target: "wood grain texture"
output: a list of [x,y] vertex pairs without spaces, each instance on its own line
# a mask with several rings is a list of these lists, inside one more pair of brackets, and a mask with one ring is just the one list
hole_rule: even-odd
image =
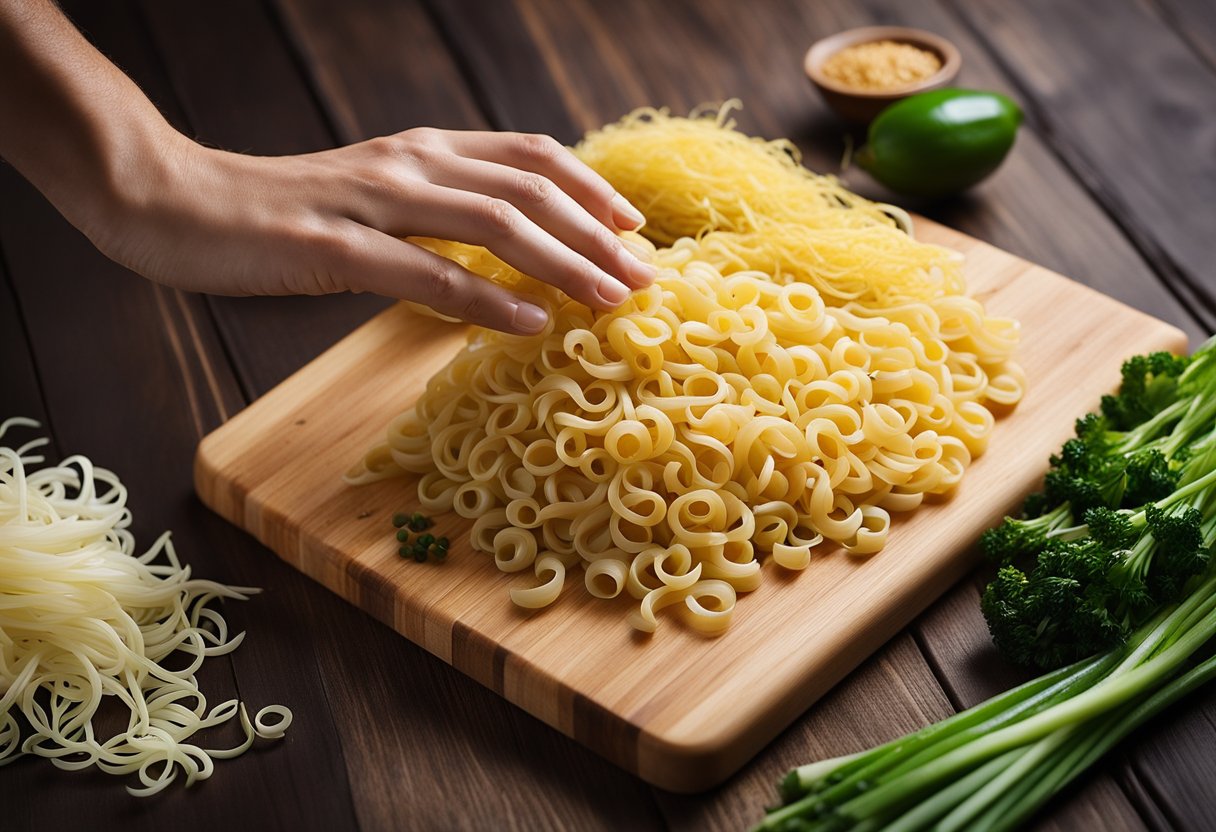
[[[239,695],[255,707],[288,698],[295,707],[307,707],[315,689],[287,689],[282,679],[308,675],[290,661],[293,650],[275,643],[285,635],[274,619],[275,600],[292,581],[291,571],[249,557],[249,544],[189,497],[191,455],[201,433],[220,423],[197,357],[183,356],[192,343],[183,315],[165,306],[162,290],[108,262],[7,168],[0,177],[5,199],[0,235],[40,367],[47,405],[60,450],[82,454],[119,473],[128,489],[137,542],[146,546],[167,528],[174,530],[179,554],[199,575],[223,581],[276,587],[268,598],[225,608],[233,630],[256,629],[237,653],[210,660],[199,673],[200,685],[213,704]],[[57,771],[44,760],[27,760],[4,770],[5,806],[31,819],[27,827],[77,828],[83,802],[103,817],[128,818],[134,829],[162,828],[174,818],[192,814],[198,824],[222,827],[239,823],[245,806],[259,802],[291,824],[312,815],[339,826],[351,810],[340,778],[331,791],[293,797],[281,785],[290,771],[300,777],[337,761],[339,777],[345,778],[323,714],[276,750],[288,753],[271,756],[261,751],[218,765],[215,779],[189,792],[179,789],[137,812],[117,779],[93,772],[74,774]],[[203,737],[209,747],[232,745],[233,735],[227,730]],[[259,669],[239,688],[233,669],[245,663]],[[232,390],[232,377],[221,373],[216,383]],[[191,404],[191,389],[198,395],[197,408]],[[241,560],[253,564],[254,569],[240,569]]]
[[[49,430],[48,419],[28,332],[20,311],[18,300],[6,261],[2,245],[0,245],[0,354],[5,360],[0,362],[0,388],[6,392],[4,406],[0,411],[0,421],[17,416],[35,419]],[[56,453],[58,449],[52,446],[49,452]]]
[[[674,791],[699,791],[723,780],[971,567],[970,547],[977,533],[1022,498],[1038,476],[1023,461],[1047,456],[1070,433],[1074,417],[1114,382],[1123,353],[1183,346],[1178,330],[987,245],[926,221],[919,235],[965,252],[969,284],[992,312],[1021,319],[1025,341],[1020,355],[1032,385],[1016,415],[998,426],[991,451],[976,462],[954,499],[923,508],[898,526],[886,551],[870,560],[828,555],[798,577],[772,575],[742,602],[734,625],[724,636],[710,641],[670,622],[651,638],[640,638],[623,622],[627,601],[601,603],[573,585],[556,606],[526,615],[505,601],[505,584],[487,560],[468,550],[468,522],[447,515],[438,526],[453,542],[453,557],[440,567],[423,566],[398,558],[387,520],[394,511],[416,509],[415,491],[399,479],[355,489],[342,484],[338,476],[421,391],[463,341],[463,328],[416,316],[399,306],[375,318],[203,441],[196,461],[196,487],[206,504],[249,531],[301,570],[525,710],[646,780]],[[779,632],[781,649],[756,650]]]
[[[999,655],[992,644],[986,623],[980,611],[981,574],[987,574],[982,568],[978,574],[962,582],[927,610],[911,627],[925,657],[932,665],[937,678],[941,680],[954,710],[961,711],[1032,678],[1036,674],[1017,669]],[[1038,830],[1109,829],[1130,830],[1145,829],[1138,813],[1152,808],[1152,801],[1131,803],[1121,786],[1128,774],[1126,754],[1120,749],[1105,758],[1042,811],[1036,826]]]
[[1216,6],[1206,0],[1149,0],[1149,4],[1178,37],[1188,45],[1216,72]]
[[1134,1],[1062,3],[1040,0],[1011,4],[993,0],[957,4],[957,9],[1003,58],[1038,119],[1050,133],[1052,145],[1153,264],[1160,275],[1194,311],[1209,332],[1216,328],[1216,282],[1211,265],[1216,256],[1212,194],[1216,193],[1216,159],[1211,138],[1216,128],[1216,73],[1143,3]]
[[[486,125],[449,49],[419,1],[364,0],[346,5],[344,13],[335,16],[330,0],[272,0],[287,34],[339,139],[345,144],[422,125],[453,129],[485,129]],[[494,3],[492,9],[511,5]]]
[[941,689],[920,683],[930,672],[917,646],[908,633],[900,633],[834,687],[802,717],[775,738],[750,764],[717,788],[695,796],[655,790],[671,830],[678,832],[716,831],[731,832],[751,828],[763,815],[764,808],[776,802],[776,784],[792,769],[811,760],[862,751],[949,716],[953,712]]
[[[764,0],[758,14],[740,15],[733,0],[674,0],[661,4],[640,0],[596,3],[585,0],[523,0],[494,7],[494,26],[482,26],[479,0],[435,0],[429,5],[465,58],[495,127],[552,133],[564,141],[574,142],[585,132],[641,106],[666,106],[683,113],[703,103],[739,97],[744,105],[738,117],[743,129],[763,136],[793,138],[811,169],[837,172],[845,150],[845,132],[813,90],[800,69],[806,47],[817,38],[852,26],[904,23],[940,33],[957,43],[965,59],[960,85],[1017,93],[1015,84],[1000,71],[985,46],[941,3],[894,0],[821,0],[812,4],[790,0]],[[1031,123],[1022,129],[1014,151],[997,175],[971,193],[942,202],[917,206],[932,218],[1068,276],[1186,330],[1196,345],[1207,330],[1167,291],[1102,206],[1077,184]],[[843,174],[848,185],[864,195],[908,205],[855,168]]]
[[[52,294],[118,276],[101,258],[59,254],[66,238],[34,218],[16,224],[22,289],[47,284],[43,301],[0,294],[0,367],[4,407],[31,414],[30,377],[48,379],[51,425],[64,419],[71,443],[80,442],[161,501],[138,510],[152,532],[172,523],[179,544],[199,573],[268,586],[269,593],[231,610],[251,637],[206,689],[293,705],[299,721],[287,743],[219,766],[212,782],[150,802],[131,802],[108,777],[75,777],[29,761],[0,770],[5,819],[15,828],[217,828],[511,828],[646,829],[662,825],[646,788],[274,560],[261,546],[193,506],[180,474],[165,476],[196,428],[184,377],[203,395],[204,425],[285,377],[377,310],[374,299],[243,299],[195,305],[195,298],[95,292],[67,318],[43,315],[55,306]],[[125,0],[69,0],[69,11],[187,132],[233,148],[269,153],[309,150],[417,124],[555,130],[568,141],[636,103],[697,103],[713,95],[744,95],[749,128],[796,137],[815,166],[830,170],[839,159],[840,135],[796,69],[811,38],[847,26],[876,22],[916,23],[948,35],[964,49],[967,86],[1008,89],[1008,53],[1035,49],[1036,37],[989,43],[934,0],[763,1],[741,14],[734,2],[434,3],[432,13],[446,24],[440,38],[415,2],[299,0],[210,4],[156,4],[182,21],[142,20]],[[737,829],[754,822],[789,765],[874,742],[945,715],[965,691],[981,696],[989,667],[968,657],[987,641],[975,625],[974,584],[962,584],[910,632],[893,640],[724,785],[694,799],[656,791],[667,824],[676,828]],[[1037,111],[1007,166],[976,195],[932,208],[934,216],[1183,326],[1195,340],[1203,331],[1157,279],[1143,257],[1042,139]],[[1149,753],[1128,769],[1119,753],[1106,765],[1151,828],[1211,828],[1207,762],[1214,730],[1206,709],[1185,703],[1139,738]],[[1049,807],[1047,825],[1059,828],[1136,828],[1138,819],[1121,796],[1102,787],[1079,816],[1066,805]],[[1211,54],[1210,4],[1193,0],[1145,0],[1198,54]],[[0,178],[0,225],[28,209],[11,178]],[[193,318],[225,403],[216,408],[189,332]],[[484,70],[500,77],[499,94],[490,101],[468,55],[488,49]],[[57,338],[102,352],[108,360],[76,366],[77,350],[55,347]],[[1142,97],[1165,79],[1120,86],[1117,99]],[[163,425],[144,415],[177,406],[188,416]],[[1153,172],[1160,153],[1121,161]],[[537,41],[561,59],[536,63]],[[944,698],[922,651],[951,695]],[[179,334],[184,362],[172,345],[171,329]],[[157,430],[180,438],[147,442]],[[118,417],[87,423],[96,410]],[[197,126],[180,116],[179,95]],[[219,332],[208,327],[209,312],[218,313]],[[1125,63],[1123,52],[1094,59]],[[545,91],[560,86],[569,105]],[[855,171],[851,184],[873,188]],[[165,505],[184,514],[155,515]],[[19,348],[28,329],[32,350]]]
[[[409,29],[399,25],[415,4],[386,4],[380,0],[361,0],[346,5],[347,14],[334,21],[324,0],[281,0],[282,14],[328,111],[349,113],[347,138],[356,138],[412,124],[417,111],[429,112],[430,88],[449,79],[452,56],[435,61],[426,45],[429,40],[439,41],[430,28],[411,17]],[[897,686],[886,676],[872,678],[869,687],[855,689],[855,695],[877,703],[899,700],[909,688],[924,696],[941,695],[936,682],[923,663],[902,666],[905,675]],[[528,34],[509,29],[510,10],[495,10],[500,19],[493,26],[473,25],[477,32],[497,31],[500,44],[499,65],[506,68],[531,48]],[[649,795],[624,781],[618,769],[616,778],[595,782],[621,796],[620,805],[650,805]],[[567,788],[556,792],[563,806],[577,807],[585,787],[581,767],[566,771]],[[382,742],[414,748],[413,736],[402,736],[397,720],[386,724],[368,745],[369,749]],[[467,76],[473,73],[464,44],[468,33],[445,30],[445,37]],[[491,705],[504,703],[491,694],[473,712],[497,723],[521,712],[508,705],[505,715]],[[522,95],[544,95],[544,75],[507,89],[514,95],[506,102],[512,104]],[[394,807],[378,808],[386,802],[373,793],[360,802],[360,811],[390,817]],[[463,110],[470,98],[463,86],[443,85],[452,106]],[[492,106],[495,100],[473,79],[472,93],[494,123]],[[897,732],[902,726],[881,722],[885,710],[877,707],[870,716],[877,728]],[[734,803],[733,788],[716,791],[711,805]],[[506,751],[499,746],[482,747],[479,757],[502,757]],[[469,24],[482,20],[485,6],[467,7]],[[755,807],[763,802],[754,792],[738,795],[739,801]],[[681,825],[664,804],[666,823]],[[566,825],[588,827],[587,818]],[[425,803],[414,810],[425,814],[430,806]],[[464,699],[473,695],[467,686],[461,689]],[[410,649],[413,645],[398,640],[398,648]],[[345,17],[374,23],[342,22]],[[456,735],[466,734],[465,725],[458,725]],[[408,49],[393,48],[398,43],[408,43]],[[524,124],[525,129],[542,129],[533,124]],[[450,776],[465,780],[456,770]],[[605,74],[605,88],[613,85]],[[467,126],[482,126],[480,119]],[[276,361],[272,354],[261,360]],[[590,775],[602,779],[602,772]],[[426,66],[418,61],[425,55]]]
[[[149,0],[137,0],[181,107],[185,131],[206,142],[226,149],[260,155],[298,154],[333,147],[336,138],[316,105],[295,56],[279,33],[277,20],[263,4],[236,0],[166,4]],[[388,304],[384,298],[346,293],[329,297],[249,298],[208,297],[208,301],[246,394],[266,390]],[[279,360],[264,362],[259,358],[274,353]]]

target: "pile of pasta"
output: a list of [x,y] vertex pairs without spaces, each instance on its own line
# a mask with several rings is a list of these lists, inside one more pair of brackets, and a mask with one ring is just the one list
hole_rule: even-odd
[[485,250],[434,240],[425,244],[487,277],[543,298],[551,315],[545,331],[529,338],[476,329],[464,350],[430,381],[420,401],[389,424],[386,438],[347,474],[355,484],[415,472],[419,499],[428,511],[452,511],[472,521],[471,544],[507,573],[532,569],[539,582],[509,594],[522,607],[554,603],[572,570],[582,569],[582,584],[595,597],[633,596],[632,626],[653,632],[661,609],[673,606],[696,630],[720,634],[732,619],[738,594],[758,587],[765,558],[785,569],[805,569],[818,546],[869,556],[884,547],[893,513],[914,509],[928,495],[948,495],[987,444],[996,412],[1020,400],[1025,378],[1013,358],[1019,337],[1016,321],[991,317],[964,293],[960,254],[914,240],[906,214],[853,195],[835,180],[803,169],[791,144],[752,139],[735,130],[723,111],[684,118],[646,109],[587,137],[575,152],[648,216],[644,230],[659,278],[612,312],[595,312],[513,269]]
[[[237,757],[251,746],[255,737],[282,738],[291,722],[291,711],[277,704],[262,708],[251,721],[244,705],[234,698],[210,709],[194,675],[207,657],[228,653],[240,644],[245,633],[231,635],[214,601],[225,598],[244,599],[258,590],[196,579],[179,560],[167,532],[142,554],[136,555],[125,488],[112,472],[96,467],[83,455],[41,468],[43,438],[15,447],[0,447],[0,767],[27,754],[49,758],[59,769],[78,770],[94,767],[109,774],[135,774],[142,785],[127,787],[132,795],[155,795],[184,773],[186,785],[212,776],[214,759]],[[208,749],[197,744],[196,733],[238,719],[245,739],[232,749]],[[126,722],[107,736],[95,719],[105,700],[120,704]],[[0,421],[0,439],[12,428],[38,426],[26,418]]]

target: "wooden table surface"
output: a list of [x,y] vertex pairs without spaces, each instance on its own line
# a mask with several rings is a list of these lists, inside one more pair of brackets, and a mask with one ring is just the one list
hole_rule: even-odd
[[[289,704],[297,718],[286,740],[219,764],[212,780],[141,802],[127,796],[116,777],[58,771],[41,759],[0,769],[0,825],[5,829],[466,829],[741,829],[758,820],[779,777],[794,764],[861,749],[975,703],[1019,679],[992,653],[978,605],[979,575],[960,584],[817,704],[724,786],[702,796],[675,796],[649,787],[515,708],[315,584],[198,504],[191,487],[191,460],[197,440],[388,303],[372,296],[257,299],[206,298],[152,285],[104,259],[10,168],[0,164],[0,413],[44,419],[60,452],[86,454],[125,478],[142,541],[170,527],[180,552],[199,575],[267,590],[225,613],[249,637],[236,653],[210,661],[201,681],[215,702],[238,694],[252,705]],[[941,221],[1084,282],[1185,329],[1195,342],[1216,328],[1216,11],[1210,0],[917,0],[767,0],[744,5],[733,0],[483,0],[68,0],[62,4],[93,41],[136,79],[177,126],[207,143],[257,154],[302,153],[418,125],[550,132],[566,142],[636,106],[658,103],[682,112],[701,102],[740,96],[745,130],[796,139],[815,169],[837,169],[843,136],[801,74],[801,54],[819,36],[858,25],[900,23],[921,26],[953,39],[964,55],[961,85],[1006,91],[1023,103],[1028,121],[1000,175],[967,196],[922,209]],[[1051,829],[1216,829],[1216,688],[1192,696],[1131,738],[1038,819]],[[846,177],[863,194],[883,195],[863,174]]]

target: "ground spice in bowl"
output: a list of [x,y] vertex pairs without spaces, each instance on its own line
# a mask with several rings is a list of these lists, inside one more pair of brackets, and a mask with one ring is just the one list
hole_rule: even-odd
[[895,90],[921,82],[937,73],[942,67],[942,60],[933,52],[910,44],[887,40],[880,40],[854,45],[840,50],[823,62],[821,71],[824,76],[842,85],[860,90],[873,91]]

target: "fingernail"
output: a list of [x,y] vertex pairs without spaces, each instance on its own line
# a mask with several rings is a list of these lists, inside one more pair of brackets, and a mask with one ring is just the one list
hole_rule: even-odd
[[541,308],[533,304],[525,302],[519,302],[515,308],[512,324],[517,330],[527,333],[539,332],[546,325],[548,318],[547,313]]
[[643,214],[619,193],[612,198],[611,204],[613,212],[614,223],[622,230],[633,231],[644,226],[645,218]]
[[624,284],[606,275],[601,278],[597,288],[598,293],[601,298],[611,305],[616,306],[624,302],[629,295],[630,291]]
[[640,288],[649,286],[653,283],[657,275],[657,270],[655,266],[638,260],[634,260],[630,267],[630,275],[631,279],[636,286]]
[[637,259],[643,262],[650,262],[654,255],[653,249],[638,240],[625,237],[619,237],[622,246]]

